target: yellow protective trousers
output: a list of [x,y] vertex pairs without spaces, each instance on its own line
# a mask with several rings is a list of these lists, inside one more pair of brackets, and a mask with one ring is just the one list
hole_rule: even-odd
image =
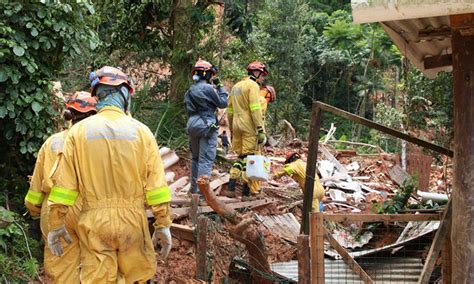
[[63,253],[60,257],[52,255],[48,246],[47,240],[47,236],[49,232],[48,225],[49,210],[47,203],[49,192],[43,200],[40,221],[40,225],[43,237],[45,241],[44,252],[44,265],[46,274],[51,278],[52,282],[60,284],[65,283],[81,283],[79,278],[80,272],[80,250],[79,241],[77,233],[77,226],[80,209],[82,205],[82,201],[79,195],[76,202],[68,212],[65,218],[65,226],[72,239],[72,244],[67,244],[62,240]]
[[246,175],[245,168],[246,162],[246,158],[244,158],[234,164],[230,171],[230,179],[235,179],[237,180],[242,179],[243,182],[249,186],[250,192],[250,193],[255,194],[261,193],[260,192],[260,182],[255,180],[250,180]]
[[156,259],[144,207],[144,200],[136,200],[132,201],[116,199],[108,199],[89,203],[85,202],[79,218],[78,228],[81,250],[81,283],[89,284],[96,283],[142,283],[152,278],[156,270]]

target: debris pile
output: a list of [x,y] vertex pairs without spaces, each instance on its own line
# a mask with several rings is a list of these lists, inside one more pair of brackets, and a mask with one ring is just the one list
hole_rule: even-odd
[[[183,279],[191,279],[195,277],[196,266],[194,242],[196,214],[206,214],[209,218],[212,233],[208,234],[208,260],[212,273],[209,279],[216,282],[230,273],[231,262],[237,258],[249,261],[253,259],[243,245],[239,243],[228,229],[229,218],[218,218],[229,212],[235,212],[241,216],[249,216],[253,214],[252,229],[262,232],[268,263],[287,262],[296,260],[296,237],[299,235],[303,201],[303,194],[297,183],[288,177],[276,178],[272,176],[268,181],[261,184],[263,192],[259,200],[243,202],[238,198],[231,198],[219,196],[220,191],[227,186],[229,178],[228,169],[214,170],[209,187],[216,201],[228,210],[224,212],[211,204],[197,204],[189,194],[189,163],[168,148],[160,149],[165,165],[167,179],[173,194],[172,205],[174,247],[166,263],[162,265],[156,279],[160,281],[173,280],[179,283]],[[427,190],[417,191],[413,177],[402,169],[399,155],[385,153],[379,149],[378,154],[359,154],[354,150],[338,150],[320,142],[317,167],[321,182],[325,188],[324,213],[399,213],[414,210],[437,210],[439,205],[447,200],[452,177],[452,171],[447,160],[441,165],[432,165],[429,169],[429,184]],[[362,224],[347,226],[340,224],[328,227],[333,237],[355,257],[361,257],[372,253],[397,247],[436,231],[440,221],[429,222],[411,222],[381,235]],[[266,147],[264,154],[272,161],[272,173],[284,167],[285,156],[288,151],[297,151],[306,161],[307,143],[296,139],[284,147]],[[328,247],[325,251],[325,255],[339,259],[339,254]],[[220,158],[232,163],[232,154]]]

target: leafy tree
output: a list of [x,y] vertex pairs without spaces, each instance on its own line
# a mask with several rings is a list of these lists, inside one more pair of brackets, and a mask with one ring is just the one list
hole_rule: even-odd
[[59,115],[58,110],[63,101],[52,95],[52,83],[62,66],[65,55],[81,53],[81,48],[84,43],[93,45],[94,39],[94,32],[85,25],[87,16],[95,11],[88,1],[66,1],[62,3],[54,1],[18,1],[16,2],[0,2],[0,31],[3,36],[0,40],[0,117],[3,121],[0,125],[0,155],[2,159],[0,163],[0,188],[5,189],[0,199],[3,203],[13,200],[15,207],[20,205],[27,188],[26,176],[32,172],[36,153],[45,139],[56,131]]

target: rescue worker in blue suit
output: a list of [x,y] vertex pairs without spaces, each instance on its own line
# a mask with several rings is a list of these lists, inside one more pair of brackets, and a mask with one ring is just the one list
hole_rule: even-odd
[[[191,175],[191,184],[190,193],[198,193],[197,178],[200,176],[208,176],[210,179],[213,164],[216,156],[217,141],[219,124],[216,114],[217,108],[226,108],[228,95],[219,78],[215,77],[218,71],[216,67],[205,60],[199,59],[196,63],[192,70],[193,79],[195,82],[185,94],[185,103],[188,117],[187,126],[187,131],[189,138],[190,149],[192,154]],[[215,88],[211,83],[215,84]]]

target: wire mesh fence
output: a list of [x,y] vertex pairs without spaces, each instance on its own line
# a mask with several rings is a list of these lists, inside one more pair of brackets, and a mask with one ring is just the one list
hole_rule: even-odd
[[[324,278],[324,283],[418,283],[435,234],[441,222],[436,220],[418,221],[409,221],[409,215],[402,221],[374,221],[374,216],[367,222],[359,220],[351,220],[351,215],[346,215],[343,221],[329,221],[330,217],[324,219],[324,248],[320,247],[313,236],[310,246],[312,250],[324,249]],[[441,269],[442,259],[440,254],[436,262],[436,268],[432,274],[429,283],[439,283],[442,279]],[[321,279],[321,270],[313,267],[312,279]],[[313,252],[311,261],[313,266],[316,263],[323,263],[322,260],[313,259],[317,254]],[[312,218],[311,230],[317,230],[314,223]]]

